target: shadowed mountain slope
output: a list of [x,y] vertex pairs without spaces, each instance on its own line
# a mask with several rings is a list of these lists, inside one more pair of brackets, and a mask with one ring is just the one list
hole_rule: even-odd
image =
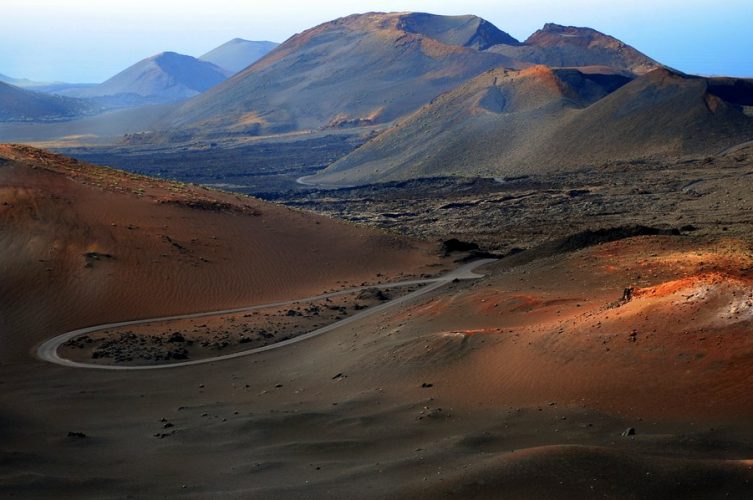
[[575,168],[618,160],[640,159],[650,156],[675,156],[711,154],[753,138],[753,117],[750,109],[753,81],[692,77],[663,69],[657,70],[624,85],[627,79],[619,75],[592,74],[575,70],[550,69],[540,66],[522,71],[495,70],[484,74],[439,98],[310,179],[310,182],[329,184],[356,184],[441,175],[516,175]]
[[70,119],[97,111],[93,104],[79,99],[44,94],[20,88],[15,86],[0,82],[0,121],[7,122],[48,121],[58,121]]
[[280,44],[268,41],[250,41],[239,38],[235,38],[199,57],[199,60],[211,63],[232,73],[236,73],[244,69],[264,56]]
[[503,41],[515,44],[513,39],[487,22],[472,16],[451,17],[404,13],[370,13],[342,18],[321,25],[294,36],[258,62],[221,85],[187,102],[164,121],[164,128],[188,128],[205,133],[218,130],[247,134],[283,132],[295,130],[355,126],[389,122],[416,109],[441,93],[493,67],[518,65],[505,55],[481,52],[474,47],[486,47]]
[[519,45],[518,41],[508,34],[500,30],[490,22],[473,15],[457,16],[444,16],[425,13],[412,13],[401,17],[397,27],[408,33],[421,34],[448,45],[477,48],[475,49],[483,50],[498,44]]

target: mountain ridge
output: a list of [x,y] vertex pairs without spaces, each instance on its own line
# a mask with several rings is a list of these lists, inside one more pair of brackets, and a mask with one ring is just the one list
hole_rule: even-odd
[[499,53],[534,64],[543,64],[555,67],[572,67],[602,65],[638,75],[643,74],[663,66],[661,64],[622,41],[591,28],[559,25],[555,23],[546,23],[543,27],[532,34],[522,43],[517,45],[498,44],[489,48],[490,51]]
[[191,56],[166,51],[141,60],[118,73],[99,85],[90,88],[65,91],[64,95],[79,97],[93,98],[129,95],[158,102],[169,102],[181,100],[194,96],[224,81],[228,77],[228,72],[211,63],[199,60]]
[[[368,13],[348,16],[324,23],[293,36],[257,62],[216,88],[189,101],[164,121],[165,128],[193,128],[211,127],[244,134],[276,133],[299,130],[387,123],[419,107],[437,95],[484,71],[501,65],[516,66],[516,62],[503,55],[484,52],[464,45],[485,45],[510,36],[498,30],[492,30],[478,18],[467,16],[454,17],[407,13]],[[445,43],[431,36],[446,39]]]
[[488,70],[500,67],[520,69],[539,64],[557,67],[610,67],[626,75],[641,74],[660,65],[627,44],[590,28],[572,28],[549,23],[522,42],[478,16],[443,16],[419,12],[371,12],[342,17],[308,29],[291,37],[265,56],[215,88],[186,102],[156,126],[162,132],[173,132],[180,136],[218,137],[224,135],[266,135],[296,131],[383,125],[406,116],[441,94]]
[[279,45],[278,43],[267,41],[252,41],[239,38],[235,38],[223,44],[202,55],[198,59],[202,61],[209,62],[234,74],[244,69],[255,62],[260,59]]
[[8,122],[55,121],[64,121],[96,112],[99,108],[95,104],[81,99],[52,95],[21,88],[4,82],[0,82],[0,121]]
[[753,80],[701,78],[661,68],[630,81],[622,75],[589,74],[573,69],[554,69],[539,66],[521,71],[499,70],[486,73],[438,98],[309,179],[313,183],[348,185],[442,175],[471,175],[494,176],[517,175],[575,169],[617,161],[632,161],[651,156],[672,157],[711,154],[753,138]]

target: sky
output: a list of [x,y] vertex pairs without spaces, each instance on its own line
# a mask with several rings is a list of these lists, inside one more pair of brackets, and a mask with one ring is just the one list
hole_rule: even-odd
[[401,0],[337,0],[333,1],[289,0],[262,1],[242,0],[3,0],[0,20],[0,74],[39,81],[101,82],[139,60],[166,50],[198,56],[235,37],[281,42],[296,33],[323,22],[352,13],[372,11],[418,11],[442,14],[476,14],[522,41],[546,22],[591,27],[616,37],[668,66],[690,73],[708,75],[753,76],[753,0],[566,0]]

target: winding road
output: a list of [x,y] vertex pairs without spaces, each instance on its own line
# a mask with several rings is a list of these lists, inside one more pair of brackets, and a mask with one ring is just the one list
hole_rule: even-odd
[[358,185],[354,184],[349,185],[347,184],[320,184],[308,182],[308,178],[314,177],[315,174],[300,177],[296,179],[296,183],[305,186],[321,190],[333,190],[349,188],[355,187]]
[[[497,259],[483,259],[466,264],[437,278],[415,280],[364,286],[293,300],[226,310],[186,314],[97,325],[79,329],[62,334],[46,341],[39,346],[36,352],[38,359],[67,367],[106,370],[149,370],[175,368],[211,363],[237,358],[284,347],[315,337],[422,296],[455,280],[468,280],[481,278],[485,275],[474,273],[475,269],[495,261]],[[58,353],[59,346],[78,336],[108,329],[154,322],[196,318],[226,314],[247,312],[261,309],[324,299],[348,294],[369,288],[385,289],[412,285],[427,285],[408,294],[362,311],[336,322],[287,340],[261,347],[205,359],[155,365],[136,366],[106,365],[78,362],[63,358]]]

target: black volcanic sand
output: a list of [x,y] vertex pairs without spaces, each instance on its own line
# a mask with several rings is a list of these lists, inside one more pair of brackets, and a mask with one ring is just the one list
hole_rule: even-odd
[[[218,139],[214,142],[188,143],[178,146],[171,142],[160,144],[140,144],[138,134],[129,137],[125,145],[90,147],[68,147],[63,143],[55,145],[61,153],[84,161],[111,166],[146,175],[202,184],[224,190],[259,195],[289,190],[304,190],[308,188],[296,182],[298,178],[313,174],[348,153],[361,144],[369,134],[369,130],[346,131],[333,131],[278,138],[272,137],[237,139]],[[44,141],[48,137],[31,135],[31,140]],[[5,136],[0,124],[0,137]]]
[[747,237],[752,222],[753,200],[748,194],[753,188],[753,144],[715,156],[666,161],[657,159],[615,163],[568,173],[537,174],[499,178],[432,178],[312,192],[280,194],[274,198],[291,206],[317,211],[335,217],[429,239],[444,240],[452,237],[479,244],[482,249],[505,253],[517,248],[531,248],[551,239],[562,238],[581,231],[637,224],[682,229],[685,234],[708,235],[720,234]]

